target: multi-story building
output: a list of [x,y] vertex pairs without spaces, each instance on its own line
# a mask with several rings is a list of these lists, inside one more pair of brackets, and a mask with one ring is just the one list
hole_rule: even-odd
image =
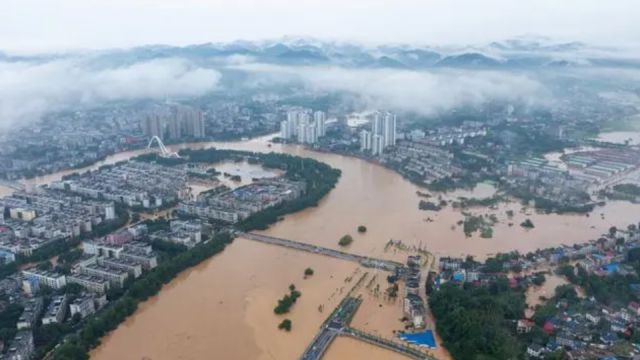
[[396,142],[396,115],[388,112],[384,115],[383,122],[383,131],[382,135],[384,138],[384,147],[395,146]]
[[162,117],[158,114],[151,114],[143,118],[142,126],[142,130],[145,136],[150,137],[157,136],[162,139],[164,138],[164,122]]
[[281,121],[280,126],[280,138],[285,139],[289,139],[293,136],[292,135],[290,131],[291,130],[288,121],[284,120],[285,121]]
[[360,133],[360,150],[364,152],[366,151],[370,151],[372,146],[372,133],[369,131],[365,130],[361,130]]
[[95,297],[91,294],[85,294],[82,296],[78,297],[73,301],[69,305],[70,314],[72,317],[76,314],[80,314],[80,318],[84,318],[96,312],[95,301]]
[[77,284],[81,286],[90,291],[94,292],[98,294],[105,294],[110,288],[110,282],[109,280],[98,277],[80,273],[69,275],[67,277],[68,283],[73,284]]
[[36,282],[41,286],[46,286],[53,289],[60,289],[66,285],[66,279],[65,275],[49,271],[43,271],[33,268],[30,269],[24,270],[23,269],[22,274],[25,279]]
[[25,303],[23,312],[19,318],[16,326],[18,330],[27,329],[32,328],[36,324],[42,310],[43,306],[43,300],[40,296],[29,300]]
[[381,135],[374,135],[372,136],[371,147],[371,151],[373,155],[379,155],[383,153],[385,147],[384,144],[385,138]]
[[318,138],[324,136],[326,132],[326,114],[321,111],[316,111],[311,119],[310,110],[306,109],[301,110],[292,110],[287,112],[287,119],[280,123],[280,137],[286,140],[295,139],[300,143],[309,144],[313,144],[317,143]]
[[44,314],[42,320],[42,324],[45,325],[55,323],[61,323],[64,319],[66,315],[67,311],[67,303],[68,299],[66,295],[61,295],[59,296],[55,296],[53,297]]
[[180,125],[182,129],[181,134],[188,137],[195,138],[202,138],[205,136],[205,132],[204,117],[202,111],[193,109],[186,107],[179,107],[176,112],[176,120]]
[[362,138],[363,134],[361,132],[361,150],[367,150],[370,148],[373,155],[381,155],[387,147],[395,146],[397,137],[396,130],[396,115],[389,112],[383,112],[377,111],[373,114],[373,118],[371,122],[371,131],[370,140],[371,146],[369,147],[363,148],[363,144],[366,144],[367,140]]
[[138,278],[142,273],[142,265],[140,262],[124,258],[125,257],[117,259],[117,258],[100,257],[95,260],[97,264],[125,271],[135,278]]
[[322,111],[317,111],[315,112],[314,113],[314,121],[316,129],[316,136],[321,137],[325,136],[326,132],[326,113]]
[[95,264],[87,264],[80,267],[79,272],[90,276],[101,278],[110,282],[111,286],[123,287],[125,282],[129,276],[129,274],[127,271],[117,268],[105,265]]
[[27,360],[31,359],[33,355],[35,350],[32,331],[28,330],[21,331],[17,331],[16,335],[10,344],[6,353],[0,357],[1,359],[6,360]]

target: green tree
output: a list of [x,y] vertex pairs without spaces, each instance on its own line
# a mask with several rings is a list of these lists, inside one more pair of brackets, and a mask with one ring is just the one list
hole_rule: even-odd
[[312,276],[314,274],[314,270],[313,269],[309,267],[310,268],[306,268],[304,272],[305,277]]
[[287,319],[285,319],[278,325],[278,329],[284,330],[288,332],[291,331],[292,325],[292,324],[291,320]]
[[340,238],[338,244],[343,247],[345,247],[349,245],[353,242],[353,240],[352,236],[347,234]]

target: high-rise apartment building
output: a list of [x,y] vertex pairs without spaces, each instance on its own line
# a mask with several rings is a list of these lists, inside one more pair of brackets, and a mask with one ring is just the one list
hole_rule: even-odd
[[396,142],[396,115],[392,113],[376,111],[371,122],[371,132],[365,131],[361,132],[360,139],[361,150],[363,151],[371,149],[373,155],[380,155],[388,146],[395,146]]
[[168,111],[165,113],[153,113],[143,118],[141,126],[143,133],[149,137],[157,136],[164,140],[167,138],[174,140],[181,139],[186,137],[193,138],[205,138],[205,130],[204,117],[201,111],[184,106],[178,106],[172,111]]
[[287,112],[287,119],[282,121],[280,124],[280,137],[285,140],[296,139],[300,143],[311,144],[315,144],[320,136],[324,136],[326,129],[326,114],[320,110],[313,113],[313,118],[312,118],[309,110],[292,110]]
[[162,117],[158,114],[150,114],[143,118],[142,128],[143,134],[149,137],[157,136],[162,139],[164,136],[164,122]]
[[383,132],[382,134],[384,138],[384,144],[385,148],[389,146],[395,146],[396,142],[396,115],[388,112],[384,115],[383,122]]
[[381,135],[374,135],[372,136],[371,145],[371,151],[373,155],[379,155],[383,153],[385,147],[384,144],[384,137]]
[[371,150],[372,133],[369,131],[365,130],[361,130],[360,135],[360,150],[362,151],[366,151]]
[[314,113],[314,120],[316,128],[316,133],[318,137],[320,137],[325,136],[326,130],[326,113],[322,111],[317,111],[315,112]]

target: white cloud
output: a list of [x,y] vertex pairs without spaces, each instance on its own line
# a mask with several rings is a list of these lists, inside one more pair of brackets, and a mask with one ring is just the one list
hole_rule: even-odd
[[166,96],[175,97],[183,97],[198,96],[215,89],[220,78],[220,73],[215,70],[197,67],[182,59],[164,59],[137,63],[127,66],[97,69],[84,59],[69,59],[41,63],[11,62],[0,62],[0,128],[15,124],[36,120],[46,112],[70,108],[79,105],[91,105],[102,101],[148,99],[161,99]]
[[384,69],[351,69],[336,67],[291,67],[260,64],[248,64],[234,67],[256,74],[255,84],[262,85],[272,82],[302,81],[311,89],[317,91],[345,91],[359,96],[368,106],[415,112],[424,115],[432,115],[464,105],[480,105],[493,100],[518,101],[530,104],[545,105],[549,95],[543,84],[526,76],[494,71],[447,70],[429,71],[419,71]]
[[124,47],[159,43],[178,45],[216,41],[229,41],[239,39],[260,39],[294,35],[380,43],[399,42],[441,44],[468,44],[491,41],[523,34],[539,34],[572,40],[593,41],[604,44],[634,42],[640,41],[640,31],[637,15],[640,11],[640,3],[635,0],[433,0],[194,0],[2,0],[0,4],[0,49],[49,50],[84,47],[89,48]]

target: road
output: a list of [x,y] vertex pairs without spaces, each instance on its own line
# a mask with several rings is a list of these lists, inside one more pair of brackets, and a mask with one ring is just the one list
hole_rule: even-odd
[[404,265],[398,262],[387,260],[374,258],[366,256],[352,254],[337,250],[301,242],[274,237],[253,233],[238,233],[239,236],[247,239],[260,242],[294,249],[327,256],[349,261],[357,262],[365,267],[374,268],[392,272],[394,272],[398,269],[402,269]]
[[321,359],[323,355],[336,337],[347,328],[349,323],[362,301],[362,300],[347,295],[323,324],[320,331],[313,340],[302,355],[300,359],[303,360],[317,360]]

